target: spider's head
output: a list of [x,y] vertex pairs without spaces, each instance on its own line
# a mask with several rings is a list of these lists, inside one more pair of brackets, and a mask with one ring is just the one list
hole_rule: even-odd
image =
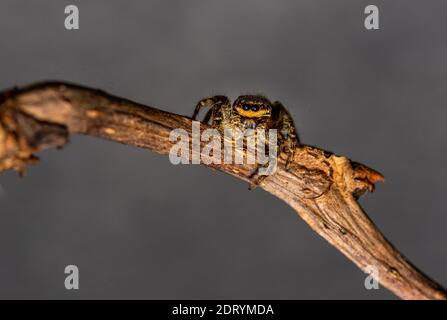
[[266,98],[262,96],[258,95],[244,95],[239,97],[233,102],[233,107],[236,112],[243,117],[250,118],[255,118],[270,117],[272,110],[272,105],[270,101]]

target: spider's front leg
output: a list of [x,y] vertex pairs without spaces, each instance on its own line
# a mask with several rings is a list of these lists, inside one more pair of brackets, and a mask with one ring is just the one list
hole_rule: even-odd
[[249,190],[252,190],[258,187],[268,176],[269,175],[259,175],[260,168],[264,168],[268,167],[269,164],[268,163],[263,165],[259,164],[255,171],[249,178],[250,179],[249,186]]
[[[266,157],[268,153],[268,158],[262,162],[257,164],[255,171],[249,176],[250,183],[249,181],[249,190],[253,190],[258,186],[268,177],[272,174],[274,174],[274,171],[272,171],[272,168],[268,168],[272,165],[271,161],[273,161],[270,156],[271,148],[275,148],[274,155],[278,155],[278,149],[279,149],[278,145],[269,145],[269,139],[268,134],[270,133],[265,133],[265,135],[257,136],[257,143],[261,143],[265,148],[258,149],[257,152],[262,152]],[[267,128],[260,126],[265,130]],[[263,169],[263,174],[261,170],[261,169]],[[274,159],[275,162],[277,159]]]
[[285,168],[289,171],[291,160],[292,162],[295,152],[295,148],[299,145],[299,141],[297,131],[292,118],[288,111],[286,109],[279,101],[275,101],[273,104],[274,113],[276,117],[276,127],[278,131],[278,141],[279,151],[287,154],[287,158]]
[[202,108],[211,107],[211,108],[207,113],[205,116],[204,121],[206,123],[208,122],[213,114],[216,110],[217,109],[223,106],[227,106],[231,105],[229,99],[225,96],[219,95],[203,99],[198,102],[196,106],[193,114],[192,117],[193,120],[197,120],[197,117],[199,113]]

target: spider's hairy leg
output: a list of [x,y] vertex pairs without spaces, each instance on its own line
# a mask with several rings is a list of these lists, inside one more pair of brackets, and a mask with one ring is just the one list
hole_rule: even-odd
[[264,165],[258,165],[258,166],[253,174],[249,177],[250,181],[249,186],[249,190],[252,190],[259,186],[263,180],[264,181],[268,176],[269,175],[259,175],[260,168],[264,168],[268,167],[269,164],[268,163]]
[[287,155],[287,158],[285,166],[286,171],[289,171],[290,169],[290,164],[291,164],[295,154],[295,148],[297,147],[297,143],[296,142],[286,141],[281,147]]
[[[270,159],[266,162],[257,163],[257,167],[255,171],[249,176],[250,181],[249,184],[249,190],[252,190],[259,186],[271,173],[269,174],[263,174],[261,173],[261,169],[265,169],[269,167],[271,164],[271,159]],[[271,146],[268,144],[269,137],[268,139],[268,133],[267,136],[257,136],[257,139],[262,138],[262,142],[265,147],[264,148],[264,152],[268,151],[269,154],[270,152],[270,148],[275,148],[276,150],[274,154],[278,155],[278,147],[277,145]],[[260,124],[258,128],[266,129],[264,125]],[[256,151],[259,152],[259,149]]]
[[[229,99],[225,96],[219,95],[203,99],[198,102],[196,106],[193,114],[192,117],[193,120],[197,120],[197,117],[199,113],[202,108],[220,106],[227,106],[231,105]],[[210,118],[212,113],[206,114],[206,118]],[[211,109],[210,112],[212,112]]]
[[207,112],[202,122],[209,124],[210,118],[213,126],[215,123],[216,119],[220,118],[215,116],[218,112],[220,108],[220,105],[218,104],[215,105],[214,104],[208,112]]
[[293,158],[295,153],[295,149],[299,144],[298,136],[296,128],[294,124],[293,119],[285,107],[278,100],[273,103],[274,112],[276,117],[276,127],[279,133],[278,140],[278,144],[280,147],[280,151],[287,153],[287,158],[285,168],[289,170],[291,162]]

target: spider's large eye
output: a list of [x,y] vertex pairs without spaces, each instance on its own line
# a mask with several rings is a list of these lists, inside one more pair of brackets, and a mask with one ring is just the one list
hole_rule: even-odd
[[252,111],[257,112],[259,110],[259,106],[255,105],[254,104],[251,108]]
[[243,109],[246,111],[250,110],[250,106],[248,105],[243,105]]

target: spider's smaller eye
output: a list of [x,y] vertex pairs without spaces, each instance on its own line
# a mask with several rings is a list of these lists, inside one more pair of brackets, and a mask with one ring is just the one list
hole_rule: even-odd
[[252,111],[256,111],[255,112],[259,110],[259,106],[255,105],[254,105],[251,107]]
[[243,109],[246,111],[250,110],[250,106],[249,105],[245,105],[244,104]]

